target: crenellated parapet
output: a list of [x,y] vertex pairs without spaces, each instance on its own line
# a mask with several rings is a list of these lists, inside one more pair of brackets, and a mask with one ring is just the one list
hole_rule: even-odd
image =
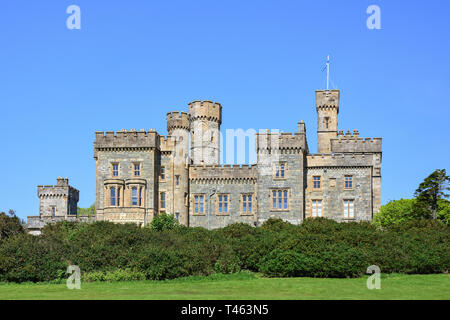
[[153,129],[146,131],[144,129],[138,130],[132,129],[130,130],[123,130],[115,132],[113,131],[105,131],[107,132],[98,131],[95,133],[96,137],[94,144],[94,158],[97,159],[97,151],[134,151],[154,149],[157,147],[157,142],[158,136],[157,132]]
[[176,137],[170,136],[158,135],[158,149],[162,152],[171,152],[173,151],[175,147]]
[[286,133],[268,132],[268,131],[264,133],[262,132],[255,134],[256,144],[256,149],[257,153],[265,153],[271,151],[280,151],[295,150],[299,151],[302,150],[306,150],[306,138],[305,131],[301,131],[294,133]]
[[166,117],[167,121],[167,130],[169,133],[176,129],[179,129],[190,130],[190,115],[186,112],[180,112],[177,111],[173,112],[168,112]]
[[337,113],[339,112],[339,100],[340,94],[339,90],[317,90],[316,93],[316,107],[317,111],[326,109],[336,109]]
[[353,135],[348,130],[344,136],[344,131],[340,130],[337,139],[331,139],[331,151],[338,153],[381,153],[382,149],[382,138],[366,138],[364,139],[359,136],[359,130],[353,130]]
[[189,106],[189,112],[192,121],[199,120],[207,120],[217,122],[220,124],[222,123],[222,107],[220,103],[207,100],[203,101],[194,101],[188,104]]
[[37,188],[38,197],[41,199],[53,199],[58,198],[63,199],[69,197],[73,198],[74,202],[79,200],[79,190],[76,189],[70,186],[68,178],[57,177],[57,185],[39,185]]
[[195,165],[189,167],[189,178],[191,182],[200,183],[217,182],[221,181],[227,183],[252,183],[256,182],[257,176],[257,165]]
[[310,154],[306,156],[307,162],[307,168],[316,167],[340,167],[344,168],[353,167],[379,167],[381,163],[381,158],[379,154],[351,153],[334,153],[330,154]]

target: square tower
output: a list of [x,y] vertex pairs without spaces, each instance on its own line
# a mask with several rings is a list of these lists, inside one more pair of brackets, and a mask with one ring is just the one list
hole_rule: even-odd
[[56,185],[38,186],[38,196],[40,200],[40,205],[39,212],[40,218],[53,219],[63,219],[69,216],[77,216],[77,205],[79,198],[79,191],[69,185],[68,179],[66,178],[58,177]]
[[318,153],[322,153],[327,154],[331,153],[331,139],[336,139],[337,135],[337,131],[339,107],[339,98],[340,94],[339,90],[316,90],[316,107],[318,118],[317,130],[318,136]]

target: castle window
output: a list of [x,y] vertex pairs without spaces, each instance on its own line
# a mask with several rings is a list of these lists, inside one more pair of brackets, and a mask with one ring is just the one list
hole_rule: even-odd
[[56,208],[55,207],[51,207],[51,214],[52,218],[55,218],[56,214]]
[[345,189],[352,189],[353,187],[353,183],[352,179],[353,177],[349,175],[348,175],[346,176],[345,177]]
[[184,196],[184,202],[185,206],[188,206],[188,193],[185,193]]
[[354,200],[344,200],[344,218],[347,219],[352,219],[355,217],[354,214]]
[[119,174],[119,164],[117,163],[113,163],[112,166],[112,175],[114,176],[118,176]]
[[111,187],[110,190],[110,206],[116,206],[116,189],[115,187]]
[[329,118],[325,118],[326,126],[327,130],[329,127]]
[[242,195],[242,213],[247,214],[252,213],[252,204],[253,196],[251,195]]
[[320,189],[321,187],[321,177],[319,176],[314,176],[313,179],[313,188],[316,189]]
[[218,195],[218,213],[221,214],[228,214],[229,200],[229,195]]
[[180,176],[178,175],[176,175],[176,185],[178,186],[180,182]]
[[137,187],[133,187],[132,190],[132,206],[138,206],[138,191]]
[[165,210],[166,208],[166,194],[165,192],[161,192],[160,194],[160,198],[159,203],[160,210]]
[[275,164],[274,172],[275,170],[274,178],[277,179],[284,179],[285,177],[286,164],[284,163],[277,163],[279,164]]
[[312,217],[323,217],[322,202],[322,200],[312,200]]
[[288,204],[288,190],[273,190],[272,193],[272,209],[275,210],[287,210],[289,209]]
[[162,166],[160,170],[160,178],[163,182],[165,180],[166,176],[166,171],[164,166]]
[[139,163],[135,163],[134,166],[134,176],[140,176],[140,165]]
[[120,199],[121,189],[119,186],[117,189],[117,206],[120,206]]
[[143,194],[143,187],[140,187],[139,190],[139,206],[142,206],[143,202],[143,198],[142,200]]
[[203,214],[204,212],[204,195],[195,195],[194,198],[194,213],[197,214]]

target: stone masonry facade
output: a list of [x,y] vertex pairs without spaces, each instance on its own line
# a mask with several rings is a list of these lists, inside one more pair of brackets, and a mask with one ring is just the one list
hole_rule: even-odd
[[[231,223],[240,222],[258,226],[271,217],[298,224],[308,217],[325,217],[340,221],[353,221],[370,220],[381,207],[381,138],[361,138],[357,130],[345,133],[338,129],[339,90],[318,90],[316,94],[316,107],[318,123],[318,154],[309,153],[305,124],[301,120],[295,133],[260,132],[255,134],[257,163],[250,165],[220,165],[220,129],[222,121],[222,107],[219,103],[210,101],[194,101],[190,103],[188,112],[167,112],[167,136],[160,135],[154,130],[130,130],[97,132],[94,144],[94,158],[96,162],[96,220],[145,225],[162,212],[173,214],[180,223],[187,226],[200,226],[210,229],[223,227]],[[45,208],[41,215],[48,215],[48,205],[41,203]],[[72,209],[68,207],[69,216]]]
[[65,220],[66,221],[87,221],[88,217],[79,217],[77,214],[77,204],[79,200],[79,191],[69,185],[69,180],[66,178],[58,177],[56,185],[37,186],[37,194],[39,198],[39,216],[27,216],[27,228],[29,233],[36,235],[40,234],[43,227],[47,224]]

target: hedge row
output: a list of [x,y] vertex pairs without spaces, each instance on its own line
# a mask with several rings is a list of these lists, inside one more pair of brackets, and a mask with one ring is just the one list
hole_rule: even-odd
[[98,222],[90,224],[77,224],[65,222],[46,226],[41,237],[21,234],[0,240],[0,281],[22,282],[27,281],[48,281],[67,278],[66,271],[68,265],[78,265],[86,280],[145,279],[169,279],[194,275],[208,275],[214,273],[229,273],[245,270],[260,272],[267,276],[287,277],[296,276],[327,277],[357,277],[364,274],[369,265],[378,265],[383,273],[446,273],[450,264],[450,227],[435,221],[423,221],[413,222],[388,230],[381,230],[368,223],[339,223],[322,218],[305,220],[301,225],[295,226],[280,220],[269,220],[261,227],[256,228],[243,224],[233,224],[222,229],[209,231],[202,228],[192,228],[178,227],[172,230],[157,231],[128,224],[122,225],[105,222]]

